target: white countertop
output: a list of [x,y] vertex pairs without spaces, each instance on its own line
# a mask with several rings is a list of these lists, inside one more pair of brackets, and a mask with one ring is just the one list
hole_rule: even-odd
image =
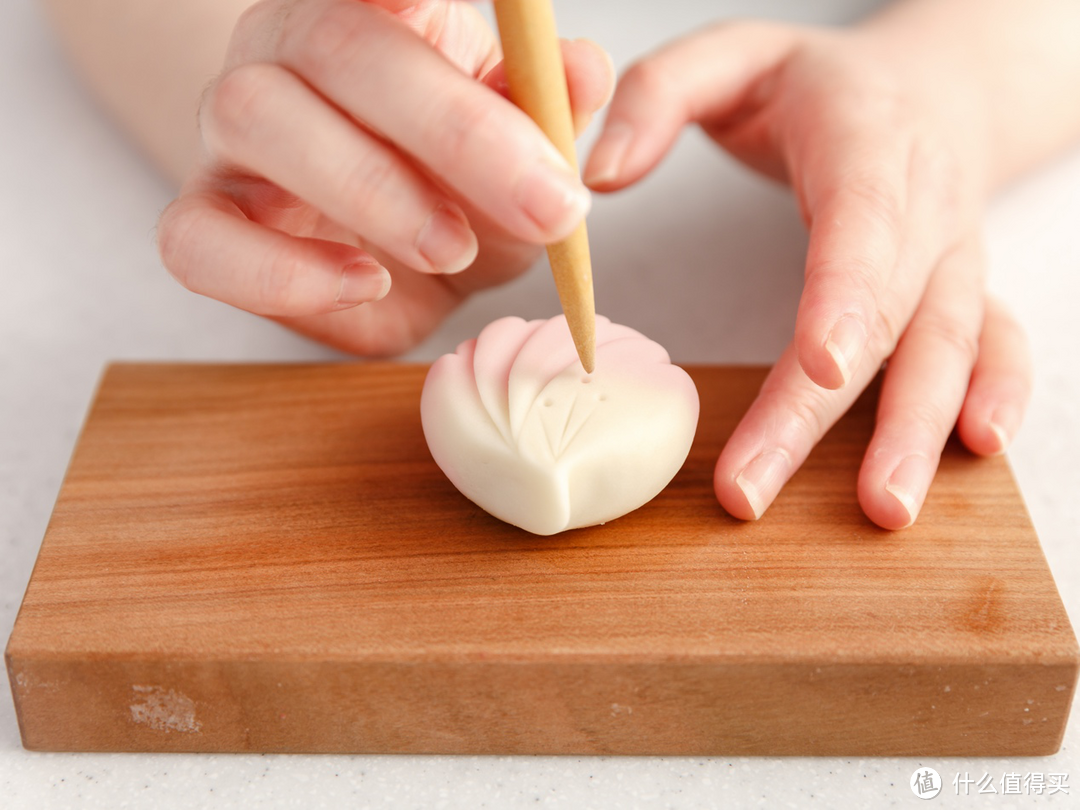
[[[188,293],[161,270],[153,243],[154,221],[173,193],[86,98],[52,42],[31,0],[4,0],[0,13],[0,367],[0,641],[10,634],[66,465],[102,365],[111,359],[314,360],[340,357],[268,322]],[[972,807],[984,797],[952,795],[954,774],[1068,773],[1071,796],[997,796],[986,804],[1000,808],[1073,801],[1080,792],[1080,726],[1074,717],[1059,755],[1035,759],[690,758],[41,754],[22,749],[5,673],[0,684],[0,806],[5,808],[230,807],[606,807],[879,806],[919,802],[907,786],[916,766],[934,766],[948,783],[935,803]],[[749,175],[691,131],[657,175],[630,192],[599,200],[590,219],[599,307],[604,314],[640,329],[667,347],[677,362],[762,363],[774,360],[790,336],[800,285],[805,236],[787,191]],[[1028,418],[1009,456],[1074,626],[1080,616],[1080,317],[1080,153],[1075,151],[997,198],[986,225],[992,285],[1026,324],[1037,360],[1037,385]],[[626,1],[566,2],[555,3],[563,32],[603,42],[624,66],[633,55],[718,13],[755,13],[838,22],[876,4],[867,0],[832,0],[818,3],[669,0],[626,12]],[[557,312],[557,300],[543,266],[510,287],[475,298],[408,359],[431,360],[500,315],[546,317]]]

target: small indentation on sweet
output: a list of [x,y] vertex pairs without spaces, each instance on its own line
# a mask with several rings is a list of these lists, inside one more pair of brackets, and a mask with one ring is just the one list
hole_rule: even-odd
[[[564,317],[528,322],[515,318],[502,318],[432,366],[424,387],[421,406],[425,434],[434,459],[463,494],[499,518],[541,535],[601,523],[631,511],[654,497],[676,473],[688,454],[698,419],[697,391],[686,372],[671,364],[666,350],[636,331],[597,316],[595,372],[584,376]],[[604,419],[591,419],[600,403],[604,403]]]

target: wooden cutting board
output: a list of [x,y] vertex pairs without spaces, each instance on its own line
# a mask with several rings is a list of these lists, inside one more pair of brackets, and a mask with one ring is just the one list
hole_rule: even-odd
[[917,526],[892,534],[867,522],[854,500],[858,466],[872,428],[875,388],[833,429],[760,522],[746,523],[729,518],[713,500],[713,460],[763,380],[763,368],[690,368],[702,396],[698,437],[684,469],[654,502],[609,525],[541,538],[500,523],[460,496],[429,458],[417,409],[425,366],[372,365],[114,365],[107,370],[62,488],[5,655],[23,741],[29,749],[80,751],[553,753],[594,754],[1041,755],[1059,748],[1078,674],[1078,645],[1005,459],[979,459],[950,443]]

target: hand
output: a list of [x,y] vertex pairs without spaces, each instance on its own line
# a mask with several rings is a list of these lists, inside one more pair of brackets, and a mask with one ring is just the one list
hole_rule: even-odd
[[[348,351],[367,355],[398,354],[425,337],[469,292],[510,279],[533,263],[543,244],[568,235],[590,205],[588,191],[539,129],[508,100],[497,40],[473,5],[455,0],[262,0],[246,12],[234,30],[223,71],[205,94],[199,118],[204,154],[159,224],[160,251],[167,269],[189,289],[276,320]],[[572,107],[580,127],[607,100],[614,79],[609,58],[592,42],[563,43]]]
[[794,338],[720,455],[714,481],[718,501],[736,518],[758,519],[825,432],[845,412],[888,359],[875,430],[859,474],[858,499],[869,519],[888,529],[907,527],[916,519],[954,424],[967,447],[979,454],[1001,453],[1018,428],[1030,393],[1030,363],[1022,333],[999,304],[986,299],[978,225],[989,176],[984,111],[966,78],[921,62],[920,49],[897,47],[874,28],[842,32],[754,23],[723,24],[671,43],[632,67],[620,81],[603,130],[585,168],[585,180],[596,190],[615,190],[636,181],[657,165],[685,123],[694,122],[742,162],[793,187],[811,236]]

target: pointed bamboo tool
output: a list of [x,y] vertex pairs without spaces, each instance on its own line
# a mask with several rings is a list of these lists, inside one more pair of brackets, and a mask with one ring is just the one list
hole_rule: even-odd
[[[574,140],[574,129],[565,73],[551,0],[495,0],[494,5],[505,62],[505,66],[511,99],[536,122],[574,169],[578,169]],[[595,309],[590,256],[586,226],[584,220],[566,240],[546,246],[560,301],[581,362],[586,371],[591,373],[595,365]]]

